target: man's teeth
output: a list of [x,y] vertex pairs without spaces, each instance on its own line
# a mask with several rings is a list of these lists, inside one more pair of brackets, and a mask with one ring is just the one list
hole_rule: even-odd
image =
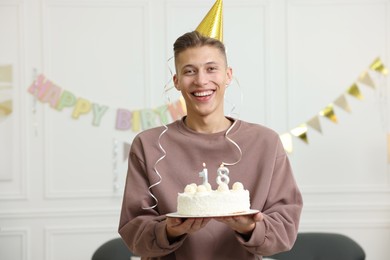
[[194,95],[198,97],[207,96],[211,95],[213,92],[214,91],[207,91],[203,92],[194,92]]

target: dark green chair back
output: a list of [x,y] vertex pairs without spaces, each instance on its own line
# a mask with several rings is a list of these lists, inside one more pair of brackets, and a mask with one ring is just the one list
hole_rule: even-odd
[[134,256],[129,250],[121,238],[115,238],[113,239],[108,241],[101,245],[94,253],[92,257],[92,260],[130,260],[131,256]]
[[356,242],[350,238],[342,234],[314,232],[309,232],[307,233],[299,233],[296,241],[292,249],[289,251],[270,256],[269,258],[280,260],[365,260],[365,253],[362,247]]

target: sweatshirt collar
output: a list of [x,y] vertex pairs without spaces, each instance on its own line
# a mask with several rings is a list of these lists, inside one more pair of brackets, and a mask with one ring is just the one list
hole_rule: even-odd
[[[184,123],[186,116],[185,116],[175,122],[177,126],[179,131],[185,135],[189,136],[193,136],[206,138],[210,138],[210,139],[222,136],[224,136],[226,133],[230,128],[219,132],[209,134],[207,133],[200,133],[193,130],[186,126],[186,124]],[[237,119],[235,119],[231,117],[226,116],[226,118],[230,120],[233,124],[233,125],[230,131],[229,130],[229,135],[232,134],[237,131],[241,123],[241,121]]]

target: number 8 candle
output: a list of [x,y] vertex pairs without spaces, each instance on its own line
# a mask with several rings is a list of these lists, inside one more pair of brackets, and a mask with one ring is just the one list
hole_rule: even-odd
[[228,177],[229,173],[229,169],[227,168],[222,164],[221,164],[217,171],[218,176],[217,177],[216,182],[219,184],[224,183],[229,184],[230,178]]

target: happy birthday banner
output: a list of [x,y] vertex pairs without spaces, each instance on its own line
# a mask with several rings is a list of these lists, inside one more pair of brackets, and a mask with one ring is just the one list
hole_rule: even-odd
[[[90,114],[92,115],[92,125],[96,126],[100,126],[102,119],[110,108],[106,105],[102,105],[84,98],[78,97],[73,93],[58,86],[41,74],[37,78],[28,89],[28,92],[41,102],[44,103],[48,103],[50,107],[58,111],[62,111],[64,109],[72,109],[71,117],[76,120],[83,116]],[[184,100],[180,99],[176,102],[154,108],[145,108],[140,110],[116,109],[115,129],[123,131],[130,130],[137,132],[144,130],[163,124],[167,124],[172,120],[180,119],[186,112]]]
[[[292,129],[290,131],[280,135],[285,150],[289,153],[293,153],[293,145],[292,136],[296,137],[304,142],[308,144],[309,143],[308,136],[308,131],[309,127],[322,134],[322,129],[320,121],[320,116],[328,119],[334,123],[339,122],[335,113],[334,108],[336,106],[348,112],[351,112],[351,109],[347,101],[346,95],[349,95],[361,100],[364,98],[360,91],[358,83],[361,83],[374,89],[376,88],[375,84],[370,75],[368,71],[374,71],[381,74],[386,76],[388,73],[387,69],[379,58],[376,58],[373,62],[368,69],[361,73],[356,82],[346,89],[346,91],[339,96],[331,103],[326,106],[315,115],[305,122],[300,124]],[[388,147],[389,161],[390,163],[390,144]]]
[[0,121],[8,116],[12,113],[12,96],[10,92],[12,89],[12,65],[1,65],[0,68]]

